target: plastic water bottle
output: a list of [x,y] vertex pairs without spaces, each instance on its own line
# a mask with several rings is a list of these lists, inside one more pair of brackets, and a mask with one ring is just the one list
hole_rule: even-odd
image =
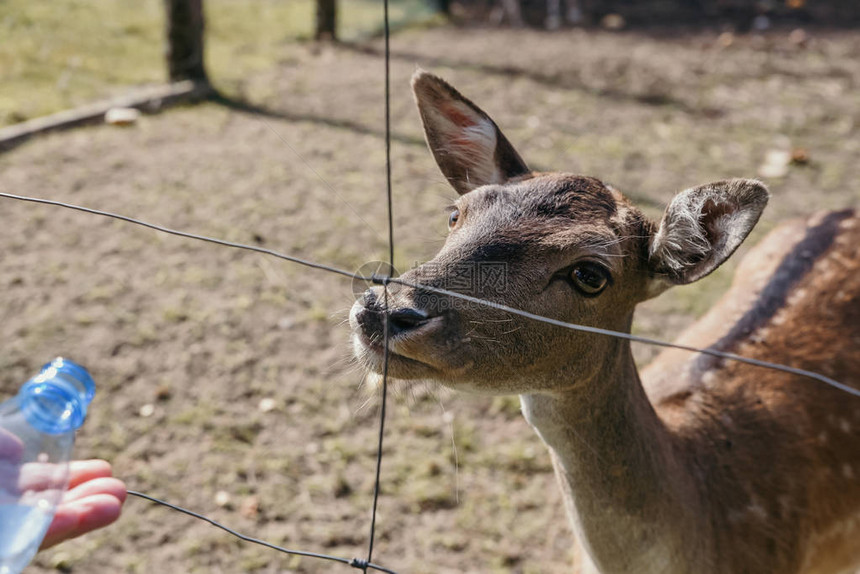
[[39,374],[25,383],[16,396],[0,404],[0,574],[17,574],[29,563],[39,547],[68,484],[68,465],[72,452],[76,429],[81,426],[95,391],[94,381],[84,368],[63,358],[58,358],[44,366]]

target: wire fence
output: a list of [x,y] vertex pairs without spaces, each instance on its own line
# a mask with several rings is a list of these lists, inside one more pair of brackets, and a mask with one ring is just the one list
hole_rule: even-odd
[[[0,192],[0,197],[21,201],[58,207],[119,220],[163,233],[210,243],[217,245],[260,253],[310,268],[342,276],[350,279],[383,286],[383,310],[388,309],[388,286],[393,283],[470,302],[562,328],[624,339],[632,342],[682,350],[783,372],[808,378],[830,386],[860,399],[860,390],[819,373],[782,364],[769,362],[708,348],[702,348],[590,326],[566,322],[442,288],[406,281],[387,275],[364,275],[269,249],[225,240],[173,229],[127,216],[82,206],[51,200]],[[343,564],[366,572],[370,570],[395,574],[395,571],[372,561],[380,483],[388,386],[389,316],[385,312],[383,326],[383,371],[381,389],[381,402],[373,499],[367,559],[348,558],[306,551],[285,548],[238,532],[206,516],[137,491],[129,490],[129,494],[166,507],[204,521],[246,542],[260,545],[287,554],[321,559]],[[387,193],[389,204],[389,241],[393,245],[390,181],[389,177]],[[393,263],[393,250],[389,250],[389,258]]]
[[57,201],[0,192],[0,197],[22,201],[50,205],[116,219],[165,233],[233,248],[257,252],[311,268],[346,277],[353,280],[380,285],[395,284],[466,301],[558,327],[628,340],[632,342],[666,348],[672,348],[788,373],[812,379],[854,396],[860,397],[860,390],[820,373],[783,364],[760,360],[711,348],[704,348],[670,342],[624,332],[567,322],[539,315],[492,301],[429,285],[408,281],[385,275],[366,275],[289,255],[271,249],[214,238],[169,228],[130,217],[87,207]]
[[[397,284],[478,304],[558,327],[624,339],[638,343],[683,350],[788,373],[808,378],[825,384],[859,398],[859,390],[819,373],[782,364],[768,362],[707,348],[701,348],[595,327],[570,323],[538,315],[505,305],[437,287],[406,281],[386,275],[364,275],[264,248],[172,229],[127,216],[82,206],[51,200],[0,192],[0,197],[27,202],[59,207],[118,220],[168,234],[210,243],[217,245],[260,253],[310,268],[356,280],[383,286],[383,310],[388,308],[388,285]],[[206,522],[246,542],[263,546],[282,553],[331,561],[367,572],[369,570],[397,574],[395,571],[372,561],[380,483],[388,385],[388,356],[389,318],[386,312],[383,324],[383,370],[381,390],[381,402],[373,499],[367,559],[347,558],[312,552],[285,548],[238,532],[206,516],[140,492],[129,490],[128,494],[163,506]],[[389,258],[393,262],[393,250],[389,250]],[[390,203],[390,178],[387,194]],[[388,238],[393,239],[391,231]]]
[[[396,574],[394,570],[373,562],[373,556],[378,502],[379,498],[388,387],[389,340],[388,285],[396,284],[466,301],[558,327],[624,339],[637,343],[678,349],[783,372],[808,378],[830,386],[859,398],[860,390],[819,373],[786,365],[759,360],[710,348],[699,348],[611,330],[565,322],[501,304],[441,288],[402,280],[388,275],[364,275],[258,246],[244,244],[173,229],[124,215],[52,200],[0,192],[0,197],[8,199],[52,206],[115,219],[163,233],[227,247],[257,252],[317,270],[383,286],[383,369],[380,396],[381,401],[373,498],[367,554],[366,558],[347,558],[301,550],[290,549],[243,534],[206,516],[134,490],[129,490],[128,494],[166,507],[208,523],[244,541],[288,554],[330,561],[367,572],[368,570]],[[385,80],[385,156],[389,270],[394,268],[394,248],[391,170],[390,57],[389,0],[384,0]]]

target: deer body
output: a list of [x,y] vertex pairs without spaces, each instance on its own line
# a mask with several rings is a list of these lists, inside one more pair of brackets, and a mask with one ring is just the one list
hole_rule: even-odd
[[[639,378],[628,341],[558,328],[475,305],[462,305],[418,288],[391,286],[387,311],[377,290],[370,290],[350,313],[356,353],[371,370],[382,371],[382,320],[389,317],[389,373],[395,377],[432,379],[459,390],[520,394],[523,414],[549,448],[572,527],[584,550],[582,571],[610,573],[851,573],[860,563],[860,399],[803,377],[676,351],[663,352]],[[406,282],[451,289],[451,274],[502,261],[508,273],[503,288],[486,293],[481,285],[460,283],[458,291],[565,321],[630,332],[635,305],[676,284],[688,283],[708,274],[732,254],[756,222],[768,198],[763,185],[751,180],[722,181],[682,192],[672,201],[659,225],[649,221],[617,191],[590,177],[532,172],[486,114],[437,77],[419,72],[412,81],[430,147],[447,179],[461,195],[450,217],[451,235],[435,260],[402,276]],[[818,371],[860,389],[860,216],[850,211],[823,215],[778,229],[743,261],[732,288],[711,312],[681,336],[682,342]]]
[[[843,393],[788,374],[667,351],[643,372],[644,385],[662,420],[684,448],[687,460],[697,460],[705,474],[703,492],[708,507],[720,509],[713,518],[715,539],[730,535],[733,546],[723,554],[742,559],[725,572],[855,572],[860,565],[860,498],[860,402]],[[805,221],[792,221],[775,230],[741,262],[732,288],[707,315],[681,336],[682,343],[731,351],[742,355],[832,374],[857,388],[860,375],[860,218],[854,210],[817,215]]]
[[[618,370],[606,370],[597,385],[620,381],[609,393],[583,389],[591,397],[522,395],[523,413],[553,453],[553,461],[579,539],[590,545],[589,554],[608,556],[601,564],[606,572],[855,572],[860,536],[860,443],[860,404],[838,391],[789,375],[673,350],[664,352],[645,370],[641,387],[625,342],[619,342]],[[860,368],[860,276],[854,249],[860,244],[860,221],[855,213],[843,212],[787,224],[773,232],[740,266],[734,287],[679,342],[695,346],[720,348],[754,358],[828,370],[837,366],[855,385]],[[781,276],[775,271],[801,259],[809,263],[805,277]],[[612,511],[627,499],[629,512]],[[755,331],[748,331],[752,317],[758,321]],[[781,307],[771,302],[773,297],[785,301]]]

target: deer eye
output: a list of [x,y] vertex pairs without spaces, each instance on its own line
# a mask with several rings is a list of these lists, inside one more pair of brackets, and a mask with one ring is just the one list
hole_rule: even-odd
[[604,290],[609,282],[609,275],[605,268],[598,264],[590,262],[585,262],[575,265],[571,270],[569,276],[574,287],[586,296],[595,296]]
[[460,210],[454,209],[449,216],[448,225],[449,229],[453,229],[456,225],[459,219],[460,215]]

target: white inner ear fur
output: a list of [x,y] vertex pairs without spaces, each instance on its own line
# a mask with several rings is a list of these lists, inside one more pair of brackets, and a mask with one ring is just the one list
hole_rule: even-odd
[[459,162],[467,167],[467,177],[469,181],[481,182],[480,186],[487,183],[501,183],[504,178],[495,160],[495,152],[497,144],[496,128],[492,122],[466,105],[458,102],[450,102],[445,105],[454,108],[455,117],[470,121],[472,125],[461,125],[441,110],[433,112],[437,128],[442,131],[445,152],[458,158]]
[[[707,275],[733,253],[756,223],[767,200],[767,192],[760,183],[749,180],[733,180],[682,191],[673,199],[652,242],[649,255],[657,263],[658,271],[671,276],[678,282],[687,283]],[[654,290],[658,292],[666,288],[665,281],[662,289],[655,285]]]
[[[664,217],[652,243],[649,255],[653,257],[658,254],[662,268],[669,272],[678,273],[695,263],[706,259],[713,248],[703,226],[703,207],[710,198],[706,194],[691,194],[688,190],[678,195],[672,202]],[[719,218],[717,228],[721,237],[726,227],[725,219],[731,216],[726,215]]]

